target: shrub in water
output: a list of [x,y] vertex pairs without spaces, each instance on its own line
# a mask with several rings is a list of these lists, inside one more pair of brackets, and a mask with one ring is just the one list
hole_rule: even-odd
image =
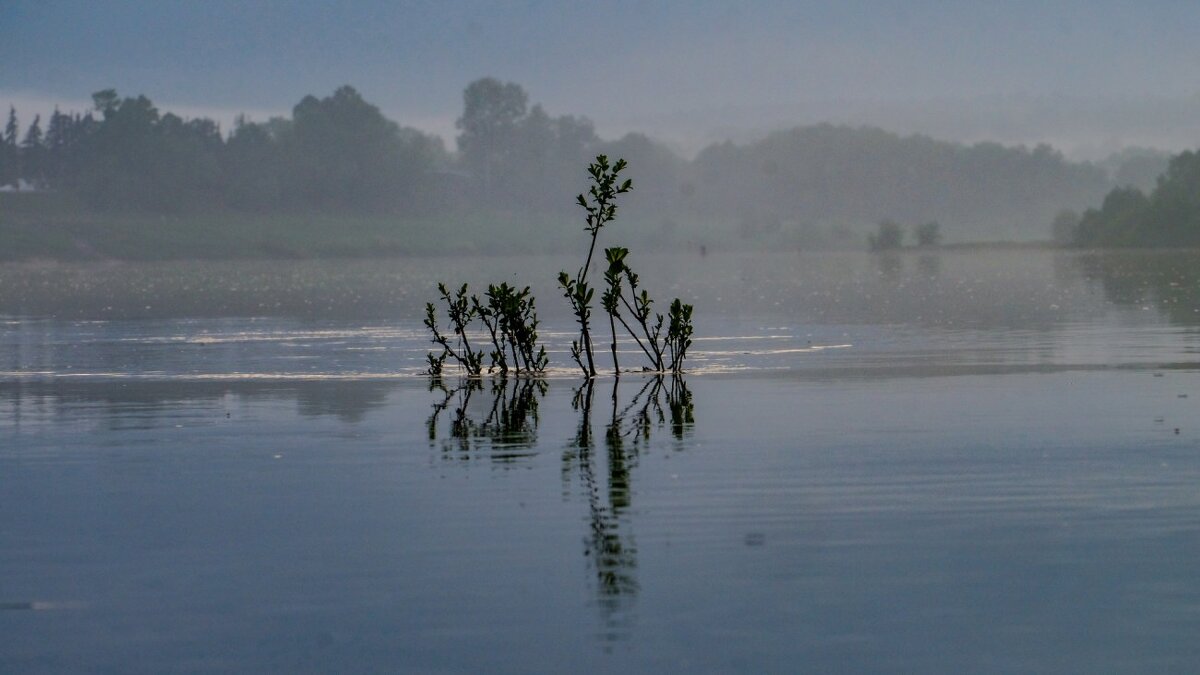
[[[544,347],[538,346],[538,321],[529,287],[519,290],[506,284],[490,285],[483,301],[468,292],[465,283],[452,295],[443,283],[438,286],[453,332],[449,337],[439,331],[434,303],[427,303],[424,324],[433,334],[432,341],[441,347],[440,354],[428,353],[428,375],[440,376],[447,360],[453,359],[471,377],[482,375],[484,352],[471,346],[468,334],[478,319],[491,343],[488,371],[542,374],[548,361]],[[646,370],[680,372],[691,342],[693,307],[676,298],[671,303],[667,317],[652,311],[653,300],[639,285],[639,277],[627,263],[629,251],[621,246],[604,249],[607,264],[601,306],[609,320],[614,372],[619,375],[617,323],[630,335],[651,364]],[[587,281],[600,230],[617,216],[617,196],[632,190],[632,180],[619,178],[627,163],[622,158],[611,164],[603,154],[587,167],[592,184],[587,193],[578,195],[576,201],[586,211],[585,231],[591,234],[587,256],[574,276],[563,270],[557,278],[579,326],[579,338],[571,342],[571,357],[589,378],[596,374],[591,325],[594,290]]]

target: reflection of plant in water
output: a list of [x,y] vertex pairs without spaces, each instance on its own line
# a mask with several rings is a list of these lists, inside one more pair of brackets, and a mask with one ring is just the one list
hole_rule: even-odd
[[682,440],[690,431],[694,424],[694,406],[691,392],[687,387],[685,381],[679,377],[671,378],[670,388],[666,397],[669,407],[672,433],[676,439]]
[[598,603],[605,615],[610,638],[620,637],[618,616],[626,599],[635,596],[639,588],[634,572],[637,566],[636,545],[620,521],[623,510],[629,506],[629,472],[634,458],[625,451],[621,432],[613,433],[616,422],[617,380],[613,383],[614,420],[606,427],[605,444],[607,451],[607,486],[603,487],[597,477],[590,421],[594,384],[590,379],[576,393],[575,400],[582,417],[573,447],[577,452],[579,473],[589,506],[590,517],[584,552],[596,574]]
[[597,461],[591,423],[591,410],[594,397],[594,382],[590,380],[576,390],[572,405],[581,415],[573,443],[564,455],[564,478],[569,477],[572,463],[577,461],[580,478],[587,497],[590,517],[584,553],[595,572],[598,604],[605,616],[607,637],[613,640],[622,636],[622,612],[637,594],[639,587],[636,577],[637,551],[626,513],[631,504],[631,470],[636,466],[639,453],[655,426],[664,426],[669,419],[673,436],[680,438],[690,430],[695,418],[690,391],[681,377],[665,378],[659,375],[646,380],[629,401],[622,406],[619,393],[620,379],[613,379],[610,417],[605,427],[604,444],[607,479],[603,485],[597,477]]
[[490,401],[483,415],[472,415],[471,406],[472,395],[483,390],[486,383],[477,379],[462,379],[453,387],[447,387],[443,379],[436,377],[430,380],[430,391],[439,391],[444,397],[433,405],[433,412],[427,420],[429,440],[437,441],[439,422],[443,412],[454,406],[449,422],[449,443],[444,447],[447,451],[456,450],[465,458],[485,444],[491,458],[496,461],[508,461],[528,454],[513,450],[532,448],[535,443],[538,423],[538,398],[545,395],[548,386],[542,380],[495,378],[488,382]]
[[[692,395],[682,377],[657,374],[644,379],[627,400],[621,398],[621,379],[613,378],[608,418],[600,442],[595,437],[592,418],[596,381],[590,378],[573,392],[572,407],[579,414],[576,431],[563,455],[562,471],[565,484],[578,475],[588,506],[588,527],[584,542],[584,555],[595,574],[596,601],[604,616],[606,639],[618,639],[628,634],[629,609],[640,588],[637,578],[637,548],[631,532],[632,473],[654,430],[668,428],[675,439],[682,440],[691,430],[695,421]],[[539,398],[545,395],[548,385],[542,380],[495,378],[489,381],[465,377],[450,388],[442,377],[433,377],[429,389],[440,394],[427,421],[430,442],[436,442],[447,428],[443,450],[465,460],[487,449],[493,459],[507,461],[529,455],[536,442]],[[490,398],[482,392],[490,387]]]

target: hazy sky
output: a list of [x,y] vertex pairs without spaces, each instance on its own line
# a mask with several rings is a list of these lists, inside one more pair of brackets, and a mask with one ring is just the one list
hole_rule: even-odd
[[452,138],[465,84],[485,74],[517,82],[554,114],[584,114],[594,119],[604,136],[640,129],[689,149],[726,136],[745,140],[772,128],[822,121],[876,124],[893,130],[961,140],[1048,141],[1083,156],[1127,143],[1173,148],[1200,145],[1200,2],[1137,2],[940,2],[913,0],[902,2],[667,1],[659,2],[456,2],[212,0],[0,0],[0,103],[15,102],[23,113],[58,103],[67,108],[81,108],[94,90],[113,86],[125,94],[145,93],[163,108],[227,119],[240,110],[256,118],[286,111],[306,93],[327,94],[340,84],[352,84],[396,121]]

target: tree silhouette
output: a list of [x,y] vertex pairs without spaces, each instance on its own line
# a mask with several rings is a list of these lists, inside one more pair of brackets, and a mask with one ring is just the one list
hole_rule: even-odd
[[45,148],[43,144],[43,134],[40,123],[40,115],[36,115],[27,131],[20,148],[21,164],[21,171],[25,179],[35,187],[45,188]]
[[9,114],[3,137],[0,141],[0,187],[7,186],[18,187],[21,174],[19,161],[20,157],[17,141],[18,125],[15,108],[10,106]]
[[494,185],[514,151],[518,133],[518,124],[527,114],[528,94],[516,83],[502,83],[496,79],[488,77],[477,80],[468,85],[463,93],[464,108],[462,116],[456,121],[456,126],[461,132],[458,138],[458,147],[466,167],[473,171],[481,184],[485,199],[495,195]]

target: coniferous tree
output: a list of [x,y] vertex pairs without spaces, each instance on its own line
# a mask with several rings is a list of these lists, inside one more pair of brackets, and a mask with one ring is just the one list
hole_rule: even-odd
[[22,176],[28,183],[36,188],[45,188],[45,148],[43,144],[43,134],[40,124],[40,115],[36,115],[27,131],[20,148],[21,164],[20,162]]
[[10,106],[10,111],[4,134],[4,141],[7,145],[14,146],[17,144],[17,137],[19,129],[15,109],[15,107]]
[[43,141],[45,150],[44,157],[43,174],[48,187],[59,188],[63,186],[70,130],[71,117],[62,113],[56,107],[51,115]]
[[10,110],[3,137],[0,140],[0,187],[7,186],[18,187],[20,178],[19,151],[17,143],[18,125],[15,107],[10,106]]

